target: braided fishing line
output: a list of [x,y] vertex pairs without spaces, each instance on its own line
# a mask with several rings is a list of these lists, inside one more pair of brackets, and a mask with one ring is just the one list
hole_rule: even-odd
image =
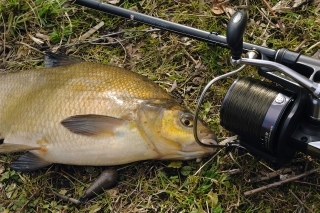
[[270,106],[274,100],[278,93],[278,92],[272,89],[269,85],[257,80],[250,78],[241,78],[234,82],[230,88],[222,104],[220,113],[221,125],[227,129],[241,136],[245,140],[254,142],[255,141],[260,141],[261,136],[260,134],[262,125],[264,121]]

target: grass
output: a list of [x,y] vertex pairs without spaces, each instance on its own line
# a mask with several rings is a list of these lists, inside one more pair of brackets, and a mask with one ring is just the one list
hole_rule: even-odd
[[[116,186],[81,206],[77,206],[60,200],[53,195],[52,189],[72,197],[78,198],[100,173],[105,168],[57,165],[31,173],[21,173],[10,170],[8,166],[16,156],[12,155],[0,155],[0,212],[299,212],[302,207],[296,197],[303,203],[304,207],[320,213],[319,186],[320,177],[319,173],[309,176],[302,180],[260,192],[252,196],[244,197],[243,192],[274,182],[277,178],[259,183],[251,183],[246,181],[251,177],[270,171],[267,163],[240,150],[234,150],[230,153],[223,150],[216,155],[201,162],[189,161],[173,166],[172,162],[160,162],[156,161],[140,162],[116,167],[119,171],[119,179]],[[0,0],[1,53],[0,70],[4,72],[43,67],[43,51],[54,50],[90,61],[121,66],[147,76],[169,92],[176,80],[178,87],[170,93],[189,109],[194,110],[199,93],[205,84],[214,77],[230,71],[228,50],[213,46],[164,31],[156,31],[141,34],[141,30],[150,30],[149,26],[98,12],[59,0],[51,1],[32,0],[28,1],[8,0]],[[303,42],[306,42],[300,49],[303,54],[313,55],[319,47],[307,50],[320,39],[319,20],[319,6],[315,4],[306,4],[293,10],[277,14],[278,19],[269,15],[262,16],[260,11],[268,9],[259,1],[251,1],[251,6],[247,9],[249,16],[249,23],[245,33],[245,41],[260,45],[265,43],[268,47],[276,49],[283,47],[293,50]],[[208,9],[212,2],[206,1],[205,6],[200,7],[198,1],[153,1],[121,1],[120,6],[208,31],[215,31],[225,35],[227,15],[216,16]],[[219,125],[219,107],[227,90],[234,79],[228,79],[217,84],[208,94],[201,114],[221,139],[230,134]],[[106,24],[93,34],[91,38],[124,30],[125,32],[95,45],[87,43],[80,45],[67,46],[102,20]],[[43,44],[37,44],[32,38],[38,33],[49,36]],[[239,75],[248,76],[256,76],[256,69],[248,69]],[[279,18],[285,26],[286,34],[282,33],[276,25]],[[305,165],[305,156],[299,155],[302,160],[295,160],[291,165]],[[241,173],[230,175],[221,172],[233,169],[241,169]],[[313,159],[307,168],[319,167],[319,160]],[[240,6],[240,1],[232,1],[231,7]],[[277,1],[268,1],[273,6]]]

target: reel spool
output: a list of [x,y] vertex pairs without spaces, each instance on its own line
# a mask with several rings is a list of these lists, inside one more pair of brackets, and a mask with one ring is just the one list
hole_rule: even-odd
[[[221,124],[222,126],[236,134],[240,137],[240,144],[250,151],[275,162],[278,161],[279,152],[284,155],[283,151],[286,151],[287,143],[292,133],[292,127],[297,119],[292,119],[289,115],[293,108],[296,109],[294,102],[294,96],[295,94],[281,88],[275,87],[267,83],[251,78],[240,78],[235,81],[229,89],[222,103],[220,114]],[[295,153],[291,151],[289,155],[293,155]]]

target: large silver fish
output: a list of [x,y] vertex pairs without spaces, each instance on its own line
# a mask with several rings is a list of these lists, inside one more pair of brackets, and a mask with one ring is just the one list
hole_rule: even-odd
[[[158,159],[170,159],[185,160],[203,157],[213,153],[215,149],[202,147],[195,142],[192,130],[193,120],[193,115],[182,107],[161,88],[141,75],[116,67],[86,62],[80,62],[60,56],[49,55],[55,62],[48,68],[0,74],[0,137],[4,140],[0,147],[0,153],[29,151],[12,164],[11,168],[22,171],[29,171],[38,169],[54,163],[77,165],[84,165],[103,166],[124,164],[141,160]],[[199,139],[208,144],[216,144],[216,137],[202,121],[198,121]]]

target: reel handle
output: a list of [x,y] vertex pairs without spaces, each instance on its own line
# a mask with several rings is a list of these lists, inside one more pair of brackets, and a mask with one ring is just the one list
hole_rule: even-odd
[[243,49],[243,36],[247,23],[247,16],[246,12],[242,11],[238,11],[233,14],[227,26],[227,30],[226,37],[227,43],[231,50],[231,55],[233,60],[237,60],[241,59],[241,57]]

